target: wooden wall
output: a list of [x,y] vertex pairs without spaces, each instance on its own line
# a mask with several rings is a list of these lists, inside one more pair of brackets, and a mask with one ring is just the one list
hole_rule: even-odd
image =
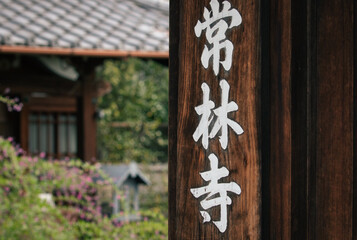
[[[170,212],[169,229],[170,239],[310,239],[357,239],[357,197],[356,144],[355,140],[357,111],[356,104],[356,25],[357,3],[352,0],[278,0],[262,1],[228,0],[242,14],[243,24],[230,34],[235,46],[232,70],[226,77],[231,86],[233,97],[239,106],[236,118],[250,134],[240,136],[230,135],[233,145],[225,152],[214,147],[207,152],[191,139],[199,117],[193,110],[202,100],[200,85],[201,81],[210,81],[215,77],[199,64],[203,43],[191,32],[197,20],[201,20],[204,6],[209,8],[209,1],[171,1],[170,36],[170,140],[169,187]],[[239,217],[228,218],[231,230],[223,234],[207,223],[203,224],[198,209],[198,202],[189,191],[190,186],[202,183],[197,173],[208,167],[204,159],[211,150],[223,155],[226,163],[230,169],[240,169],[232,178],[240,180],[242,194],[233,203],[228,214]],[[254,212],[254,206],[259,210],[251,217],[246,214]],[[216,100],[219,92],[210,93]],[[240,159],[247,159],[246,167]]]

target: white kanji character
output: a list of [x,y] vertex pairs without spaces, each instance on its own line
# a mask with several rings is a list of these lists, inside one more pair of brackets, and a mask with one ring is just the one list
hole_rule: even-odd
[[[208,195],[200,202],[200,204],[204,210],[207,210],[213,207],[220,206],[220,221],[213,221],[213,222],[222,234],[226,230],[227,226],[227,205],[232,205],[232,200],[227,194],[227,192],[231,192],[240,195],[241,193],[241,189],[239,185],[235,182],[225,183],[217,183],[220,179],[229,175],[229,170],[225,167],[218,168],[218,159],[215,154],[211,153],[209,156],[211,170],[204,172],[200,173],[201,177],[206,181],[211,181],[207,186],[196,188],[191,188],[190,190],[194,197],[198,198],[204,195]],[[211,221],[211,217],[207,211],[201,211],[200,212],[203,218],[203,223]],[[212,197],[218,195],[217,197]]]
[[[218,11],[220,6],[218,0],[211,0],[210,4],[213,11],[210,11],[206,8],[204,8],[204,17],[205,21],[203,22],[198,21],[194,28],[196,36],[200,38],[202,31],[206,29],[206,38],[209,44],[210,45],[205,45],[203,52],[201,56],[201,62],[204,68],[208,68],[210,58],[213,57],[213,71],[217,77],[219,70],[219,64],[223,64],[222,65],[226,71],[230,70],[232,63],[233,46],[232,42],[226,39],[226,31],[241,24],[242,22],[242,18],[240,14],[237,10],[233,8],[231,10],[231,4],[227,1],[223,1],[223,7],[222,11]],[[221,61],[220,58],[220,51],[223,49],[225,52],[225,60]],[[230,24],[227,23],[230,18]]]
[[209,137],[213,139],[221,128],[221,135],[219,138],[219,140],[223,149],[226,149],[228,144],[228,126],[232,128],[237,135],[240,135],[244,133],[244,131],[240,125],[236,122],[228,118],[227,115],[229,113],[238,110],[238,105],[234,101],[228,102],[229,95],[229,91],[230,87],[226,80],[220,80],[220,86],[222,90],[221,102],[221,106],[217,108],[213,111],[217,118],[211,131]]
[[205,149],[209,148],[208,147],[209,139],[209,125],[210,125],[213,118],[213,115],[210,119],[211,112],[211,108],[212,110],[215,106],[216,105],[212,102],[214,101],[209,100],[210,91],[209,87],[206,83],[202,83],[201,87],[203,94],[203,103],[195,108],[196,113],[201,116],[200,122],[193,135],[193,139],[197,142],[202,135],[202,144]]

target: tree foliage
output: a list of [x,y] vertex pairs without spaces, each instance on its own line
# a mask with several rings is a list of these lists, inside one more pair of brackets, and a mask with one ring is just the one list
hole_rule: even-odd
[[107,61],[99,72],[99,77],[111,83],[112,91],[99,99],[99,105],[102,117],[99,121],[98,128],[98,141],[101,161],[114,162],[130,162],[132,161],[150,163],[167,161],[167,152],[168,138],[167,134],[168,112],[168,68],[154,61],[148,61],[133,58],[121,61]]

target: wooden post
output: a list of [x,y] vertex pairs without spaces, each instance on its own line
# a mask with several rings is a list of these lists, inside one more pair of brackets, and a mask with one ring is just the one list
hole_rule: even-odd
[[[184,1],[180,0],[171,2],[170,17],[170,112],[169,213],[169,239],[258,239],[271,240],[306,239],[310,240],[339,239],[357,239],[357,157],[356,149],[357,109],[356,105],[357,33],[357,2],[352,0],[330,0],[322,1],[300,0],[241,1],[229,0]],[[206,67],[201,63],[201,55],[207,42],[205,31],[199,38],[194,29],[198,22],[213,15],[210,2],[218,5],[229,2],[242,15],[242,23],[238,26],[228,30],[226,36],[234,46],[231,69],[216,74],[212,68],[212,58]],[[244,130],[244,134],[236,134],[229,128],[229,146],[224,150],[215,136],[209,139],[209,146],[205,149],[201,139],[197,141],[191,138],[203,118],[195,108],[203,104],[202,83],[206,83],[210,90],[209,98],[215,105],[212,110],[220,106],[221,88],[219,84],[225,78],[230,86],[229,100],[238,103],[239,110],[228,114],[228,118],[238,122]],[[241,195],[228,195],[233,201],[228,207],[228,225],[226,231],[219,231],[208,217],[202,204],[205,197],[194,198],[191,190],[208,184],[199,174],[210,169],[209,156],[213,153],[218,157],[219,168],[225,166],[229,171],[229,176],[219,181],[236,182],[241,188]],[[219,216],[220,208],[206,211],[214,222]],[[218,119],[214,112],[212,122]],[[207,49],[211,49],[214,44],[209,43]],[[230,14],[222,14],[228,19]],[[222,60],[225,54],[220,51]]]
[[81,142],[83,154],[83,161],[91,161],[95,160],[96,156],[96,130],[95,107],[95,98],[96,96],[94,90],[94,85],[95,71],[91,68],[91,73],[84,76],[82,84],[83,84],[83,92],[81,104],[82,114],[82,125],[78,125],[82,127],[82,135],[78,135],[82,138],[82,144]]
[[[195,27],[198,21],[205,22],[204,11],[212,11],[214,4],[219,3],[219,11],[222,11],[222,1],[188,1],[180,0],[171,2],[170,39],[170,142],[169,184],[170,188],[169,195],[169,231],[170,239],[259,239],[261,230],[260,221],[261,201],[260,197],[261,193],[260,154],[259,146],[260,116],[260,36],[259,32],[260,16],[260,1],[234,0],[224,1],[224,4],[231,3],[229,10],[235,9],[241,16],[242,22],[237,21],[238,26],[231,27],[230,17],[221,21],[227,21],[226,39],[232,42],[233,48],[231,68],[219,63],[219,71],[215,73],[213,58],[217,57],[224,61],[229,57],[229,50],[224,54],[225,47],[221,48],[219,54],[211,57],[207,69],[201,59],[206,44],[208,48],[214,47],[207,42],[206,33],[207,29],[201,32],[200,38]],[[219,228],[215,222],[224,220],[224,206],[204,207],[204,201],[210,199],[206,194],[198,197],[194,195],[195,189],[213,184],[214,180],[207,180],[212,176],[209,172],[205,182],[200,174],[215,169],[211,162],[217,157],[218,168],[225,167],[229,172],[228,176],[219,179],[219,183],[235,183],[240,186],[241,192],[227,191],[230,200],[224,199],[227,207],[227,223],[226,228]],[[228,102],[235,102],[238,106],[238,110],[227,112],[227,118],[239,124],[245,132],[238,134],[228,125],[228,145],[224,147],[224,130],[214,133],[213,126],[220,123],[218,112],[212,111],[223,105],[224,86],[229,86]],[[208,139],[208,144],[204,143],[203,136],[198,140],[193,137],[204,117],[194,108],[204,104],[204,91],[210,90],[209,98],[215,105],[211,110],[210,117],[214,116],[210,126],[205,128],[212,136]],[[223,192],[213,192],[211,197],[220,202]],[[218,189],[224,189],[223,185],[218,184]]]
[[270,1],[269,61],[262,64],[270,64],[269,103],[270,141],[262,143],[269,149],[270,154],[268,158],[262,159],[263,168],[268,167],[269,171],[262,179],[267,182],[268,193],[263,200],[263,206],[270,210],[262,218],[266,224],[263,229],[263,239],[356,239],[351,234],[356,231],[356,214],[352,214],[356,204],[356,195],[353,189],[355,176],[354,168],[356,159],[354,139],[355,119],[355,98],[354,91],[355,79],[354,70],[356,43],[354,17],[356,13],[356,1],[345,1],[274,0]]

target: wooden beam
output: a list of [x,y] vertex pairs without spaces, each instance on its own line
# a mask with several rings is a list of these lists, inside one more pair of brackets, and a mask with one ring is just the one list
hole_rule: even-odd
[[134,51],[112,50],[88,49],[67,48],[49,47],[43,47],[21,46],[10,46],[4,45],[0,47],[0,53],[25,54],[34,54],[55,55],[76,56],[99,57],[131,57],[150,58],[167,59],[169,56],[167,51]]

